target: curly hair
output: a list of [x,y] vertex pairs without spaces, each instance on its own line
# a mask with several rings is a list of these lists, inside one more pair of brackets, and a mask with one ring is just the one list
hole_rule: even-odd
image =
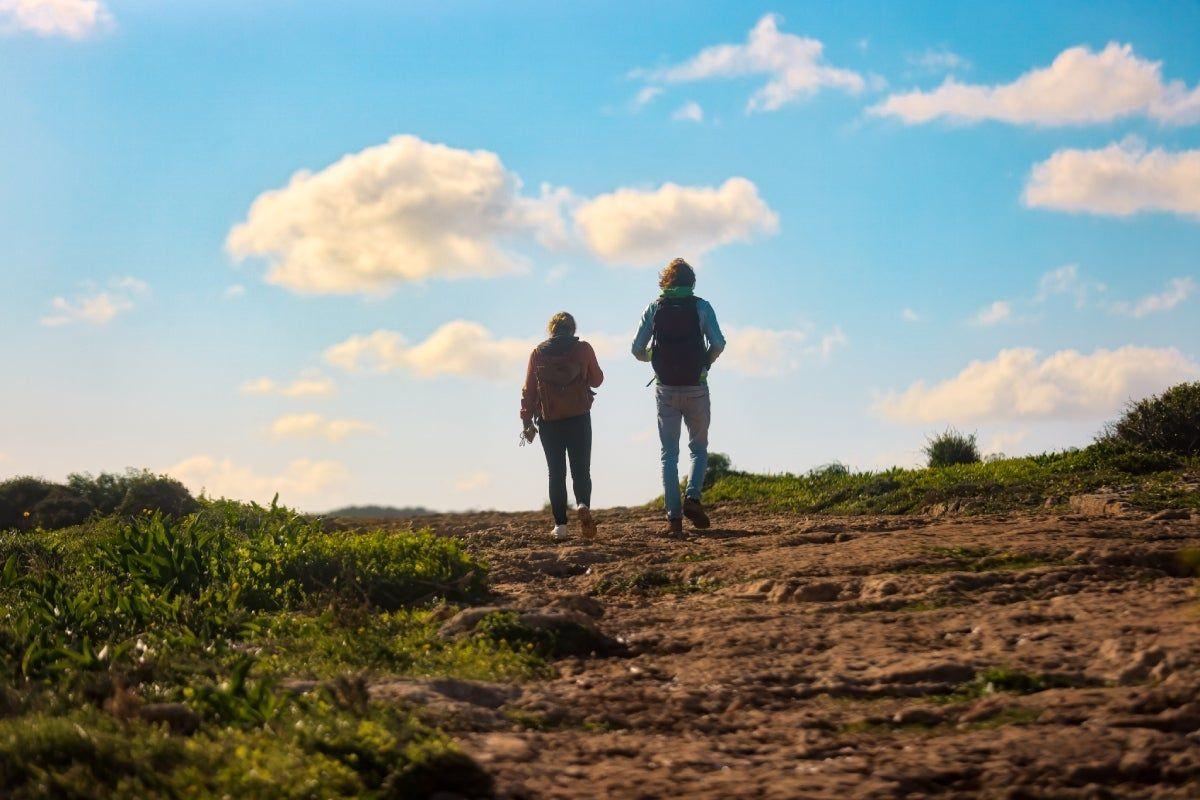
[[695,273],[691,265],[684,258],[675,258],[659,273],[659,288],[666,289],[672,287],[681,287],[694,286],[696,281]]
[[547,326],[547,330],[552,336],[562,334],[570,336],[575,334],[576,328],[576,323],[574,318],[569,312],[561,311],[551,317]]

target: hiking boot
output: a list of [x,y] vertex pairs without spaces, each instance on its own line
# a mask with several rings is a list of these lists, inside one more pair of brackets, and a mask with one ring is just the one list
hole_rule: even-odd
[[681,518],[676,518],[674,519],[668,519],[668,525],[664,532],[667,537],[680,537],[684,535],[683,523]]
[[597,533],[597,526],[589,508],[581,505],[577,509],[577,513],[582,536],[587,539],[592,539],[596,537]]
[[710,525],[710,520],[701,503],[698,499],[688,498],[683,502],[682,512],[691,522],[698,529],[707,529]]
[[565,524],[558,525],[556,524],[551,533],[553,539],[560,541],[565,540],[569,538],[569,530],[567,525]]

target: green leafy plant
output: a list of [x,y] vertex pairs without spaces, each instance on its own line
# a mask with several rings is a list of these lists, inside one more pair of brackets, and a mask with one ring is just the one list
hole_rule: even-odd
[[977,463],[981,461],[975,434],[964,434],[952,428],[948,429],[931,437],[921,451],[927,456],[929,468],[936,468]]
[[1158,395],[1129,404],[1121,417],[1107,427],[1099,439],[1121,444],[1134,449],[1170,453],[1185,457],[1200,455],[1200,381],[1175,385]]

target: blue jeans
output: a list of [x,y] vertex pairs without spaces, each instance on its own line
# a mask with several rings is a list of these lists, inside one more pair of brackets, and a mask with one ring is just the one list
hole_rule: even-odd
[[691,465],[685,496],[700,500],[707,462],[708,431],[711,416],[708,386],[658,386],[656,391],[658,424],[661,447],[662,477],[668,519],[679,519],[682,512],[678,472],[679,444],[682,422],[688,430]]

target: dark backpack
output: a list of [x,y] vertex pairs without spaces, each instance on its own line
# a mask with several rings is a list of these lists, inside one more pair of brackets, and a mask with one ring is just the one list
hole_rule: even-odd
[[661,384],[669,386],[691,386],[700,384],[702,376],[708,365],[707,349],[701,329],[696,296],[679,298],[659,298],[654,316],[651,361],[655,373]]
[[593,395],[584,379],[584,365],[573,355],[549,355],[539,352],[536,368],[538,395],[542,421],[554,421],[582,415],[591,409]]

